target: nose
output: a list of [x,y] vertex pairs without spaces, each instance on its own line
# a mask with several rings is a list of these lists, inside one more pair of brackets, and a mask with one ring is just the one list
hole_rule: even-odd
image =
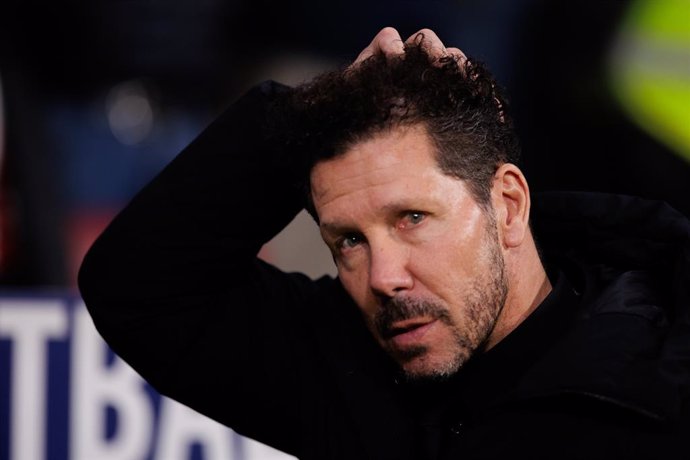
[[370,287],[372,291],[377,297],[388,298],[392,297],[401,292],[412,288],[414,284],[414,279],[409,270],[409,263],[410,255],[408,249],[396,242],[387,242],[386,244],[372,245],[371,250],[369,281]]

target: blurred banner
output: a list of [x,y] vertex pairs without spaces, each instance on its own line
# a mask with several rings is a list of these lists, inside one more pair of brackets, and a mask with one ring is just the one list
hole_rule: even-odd
[[690,0],[637,0],[631,4],[622,21],[618,35],[613,43],[609,72],[612,92],[630,118],[641,128],[686,160],[690,161],[690,85]]
[[60,292],[22,295],[8,294],[0,296],[0,460],[283,460],[294,458],[251,440],[241,437],[229,429],[157,393],[126,364],[112,353],[97,333],[81,299],[77,296]]

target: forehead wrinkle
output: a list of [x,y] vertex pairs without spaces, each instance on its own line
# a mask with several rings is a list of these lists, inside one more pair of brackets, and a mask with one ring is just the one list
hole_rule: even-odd
[[424,130],[419,127],[409,128],[383,133],[353,146],[342,154],[316,163],[311,172],[311,191],[313,203],[319,215],[319,220],[329,224],[324,229],[356,228],[363,222],[380,221],[380,216],[392,210],[425,210],[420,208],[437,205],[445,196],[441,184],[450,180],[461,182],[444,174],[437,163],[434,148]]
[[[398,214],[404,211],[430,211],[434,213],[458,203],[449,202],[444,192],[440,182],[453,181],[457,187],[464,187],[461,180],[443,175],[440,171],[416,171],[407,175],[407,179],[401,181],[401,176],[387,174],[382,178],[375,179],[365,178],[364,183],[349,187],[343,187],[336,195],[328,196],[329,192],[339,187],[329,188],[317,197],[322,200],[318,206],[326,213],[320,217],[325,229],[343,229],[354,230],[362,219],[377,221],[390,218],[392,214]],[[330,219],[327,211],[332,204],[344,198],[348,201],[348,206],[338,205],[339,212],[350,214],[349,216],[341,216],[336,222]],[[436,176],[436,180],[430,181],[423,180],[430,175]],[[423,194],[417,186],[417,180],[421,182]],[[388,186],[393,183],[393,187]]]
[[[353,210],[345,210],[345,212],[330,218],[327,216],[319,221],[319,227],[321,231],[331,235],[336,235],[361,230],[360,225],[365,218],[361,215],[357,216],[353,215]],[[356,210],[361,213],[364,209],[368,214],[370,206],[362,203]]]
[[[436,160],[435,147],[428,135],[426,128],[422,123],[408,126],[400,126],[395,129],[389,129],[377,132],[353,144],[343,152],[331,158],[317,162],[311,172],[312,176],[317,169],[340,163],[340,167],[346,164],[355,171],[349,176],[349,180],[355,180],[360,176],[365,176],[373,172],[390,169],[401,170],[400,166],[404,166],[406,157],[421,149],[430,151],[433,162],[433,166],[442,172]],[[375,142],[381,143],[373,154],[370,145]],[[400,145],[402,138],[408,138],[402,149]],[[312,193],[319,191],[313,187],[315,181],[311,180]],[[416,138],[409,137],[415,134],[421,134]],[[329,189],[325,189],[320,195],[327,193]],[[370,185],[371,181],[364,185]]]
[[[322,179],[324,175],[330,180],[322,180],[318,190],[315,186],[315,182],[312,177],[312,192],[315,198],[322,198],[326,196],[334,189],[340,188],[341,192],[327,199],[326,203],[362,189],[364,187],[371,187],[382,186],[395,181],[399,176],[391,175],[390,171],[392,167],[398,172],[398,166],[405,162],[391,154],[380,153],[381,157],[373,161],[364,154],[356,152],[350,152],[347,159],[342,158],[352,166],[350,173],[345,176],[337,176],[329,169],[321,171]],[[329,162],[323,162],[315,168],[329,168]],[[382,159],[390,160],[382,163]]]

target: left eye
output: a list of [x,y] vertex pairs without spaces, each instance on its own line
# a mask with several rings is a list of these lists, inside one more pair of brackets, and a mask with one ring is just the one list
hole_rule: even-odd
[[418,224],[422,222],[425,216],[423,213],[419,212],[411,212],[406,215],[407,221],[413,224]]
[[417,211],[410,211],[405,213],[401,216],[401,220],[399,222],[399,228],[403,229],[416,226],[422,223],[426,217],[425,213]]

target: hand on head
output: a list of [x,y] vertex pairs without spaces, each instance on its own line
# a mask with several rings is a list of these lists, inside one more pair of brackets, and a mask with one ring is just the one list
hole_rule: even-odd
[[405,45],[409,45],[414,43],[418,43],[428,52],[430,56],[436,60],[446,57],[453,57],[461,68],[467,58],[460,49],[452,47],[446,48],[438,36],[431,29],[422,29],[408,37],[404,42],[397,30],[391,27],[386,27],[377,33],[372,41],[359,55],[352,65],[355,66],[371,56],[378,54],[382,54],[388,58],[404,55],[405,51]]
[[[426,50],[435,63],[440,63],[443,58],[452,57],[456,62],[460,69],[464,69],[464,64],[468,61],[467,57],[460,49],[453,47],[446,48],[435,32],[429,29],[424,28],[413,34],[403,42],[402,38],[396,29],[392,27],[387,27],[379,31],[372,41],[365,49],[361,51],[357,58],[351,65],[352,68],[368,58],[377,54],[383,54],[388,59],[404,55],[406,45],[418,44]],[[503,105],[499,99],[495,97],[495,101],[501,112],[500,119],[504,120],[503,111]]]

